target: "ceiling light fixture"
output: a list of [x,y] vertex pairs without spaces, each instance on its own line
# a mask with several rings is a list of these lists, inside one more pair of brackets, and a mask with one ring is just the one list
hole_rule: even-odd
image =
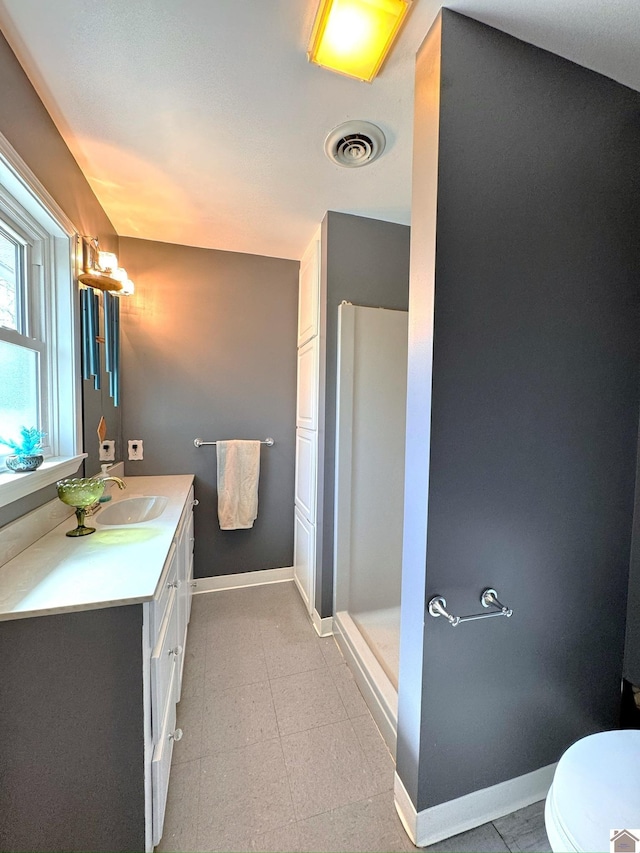
[[309,61],[351,77],[368,82],[372,81],[379,71],[390,49],[413,0],[320,0],[308,48]]

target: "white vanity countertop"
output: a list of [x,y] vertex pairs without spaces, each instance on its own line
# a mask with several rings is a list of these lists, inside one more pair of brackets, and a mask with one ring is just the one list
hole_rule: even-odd
[[85,521],[86,525],[96,527],[96,532],[88,536],[73,538],[64,535],[77,524],[73,515],[0,568],[0,620],[6,620],[139,603],[153,598],[194,478],[190,475],[124,477],[127,488],[121,491],[114,482],[106,485],[113,502],[140,495],[165,495],[170,501],[160,517],[144,523],[118,526],[100,526],[100,512]]

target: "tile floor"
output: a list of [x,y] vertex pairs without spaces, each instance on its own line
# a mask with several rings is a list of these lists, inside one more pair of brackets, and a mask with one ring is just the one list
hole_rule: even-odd
[[[157,851],[281,851],[365,851],[416,851],[404,832],[393,804],[394,763],[333,638],[317,638],[293,583],[282,583],[194,596],[178,722],[185,736],[175,744],[163,838]],[[549,851],[540,803],[426,849],[435,851],[486,851]]]

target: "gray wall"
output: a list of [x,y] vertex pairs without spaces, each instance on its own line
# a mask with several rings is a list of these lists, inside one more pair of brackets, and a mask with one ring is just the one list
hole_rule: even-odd
[[[640,464],[636,474],[636,494],[628,591],[625,651],[623,674],[626,679],[635,685],[640,685]],[[637,459],[640,463],[640,452]]]
[[[298,262],[265,257],[120,238],[122,262],[136,283],[136,294],[122,306],[124,440],[139,438],[144,440],[144,461],[126,463],[126,475],[146,474],[195,473],[195,494],[200,503],[195,514],[195,573],[198,578],[293,565],[293,530]],[[269,435],[276,440],[273,448],[262,446],[258,518],[251,530],[220,531],[217,518],[216,447],[194,448],[193,439],[263,439]]]
[[407,310],[408,304],[410,227],[352,215],[329,211],[322,224],[323,274],[327,279],[322,283],[327,293],[326,322],[326,385],[324,429],[324,455],[323,504],[321,524],[322,539],[318,557],[321,570],[316,577],[316,608],[322,617],[332,616],[335,474],[336,386],[337,382],[338,306],[344,300],[360,306]]
[[[639,301],[640,263],[637,234],[640,217],[640,95],[594,73],[445,9],[442,36],[432,407],[425,598],[444,594],[452,613],[474,612],[483,586],[494,586],[514,612],[513,618],[470,623],[453,629],[441,619],[426,618],[419,753],[410,754],[411,736],[399,737],[398,771],[411,781],[419,761],[416,806],[421,810],[555,762],[571,741],[618,724],[638,426]],[[413,153],[416,160],[428,156],[419,132]],[[421,285],[422,270],[412,268],[412,287]],[[414,205],[420,206],[422,187],[414,183]],[[422,222],[413,221],[413,237],[420,241]]]
[[[101,247],[106,250],[118,252],[118,239],[115,231],[72,155],[4,37],[0,33],[0,88],[5,95],[0,101],[0,130],[74,224],[80,235],[99,236]],[[87,462],[87,473],[94,473],[98,470],[97,453],[98,440],[95,432],[100,415],[104,413],[110,436],[120,444],[120,412],[112,406],[109,395],[94,391],[90,383],[84,383],[85,447],[91,454]],[[0,527],[56,496],[53,486],[0,509]]]
[[144,748],[142,658],[142,606],[128,606],[0,622],[0,646],[11,651],[4,663],[0,704],[0,725],[6,736],[1,748],[0,797],[0,850],[130,851],[144,849]]

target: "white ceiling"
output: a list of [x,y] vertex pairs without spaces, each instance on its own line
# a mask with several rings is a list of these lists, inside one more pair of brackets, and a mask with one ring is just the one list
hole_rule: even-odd
[[[410,221],[413,66],[415,53],[441,5],[435,0],[416,0],[402,34],[380,76],[368,86],[308,64],[305,49],[318,0],[37,0],[0,0],[0,25],[119,234],[168,242],[288,258],[299,258],[326,210],[331,209],[403,223]],[[448,6],[640,89],[640,0],[451,0]],[[333,127],[354,117],[379,123],[387,137],[387,149],[380,159],[364,169],[344,169],[326,160],[322,142]]]

